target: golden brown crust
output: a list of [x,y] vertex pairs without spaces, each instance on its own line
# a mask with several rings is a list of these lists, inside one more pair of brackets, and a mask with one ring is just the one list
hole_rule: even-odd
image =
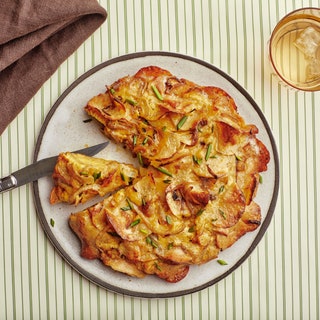
[[[260,207],[253,200],[259,186],[260,172],[265,171],[270,158],[269,152],[263,143],[257,139],[258,128],[252,124],[246,124],[243,118],[238,114],[235,102],[225,91],[214,87],[200,86],[185,79],[178,79],[168,71],[153,66],[140,69],[135,75],[122,78],[108,87],[106,92],[91,99],[85,108],[88,114],[97,119],[103,126],[103,131],[107,137],[124,146],[139,160],[141,166],[139,174],[132,184],[115,192],[97,205],[70,217],[70,225],[82,241],[82,254],[88,258],[98,257],[107,265],[116,270],[140,277],[146,274],[154,274],[169,282],[179,281],[186,276],[190,265],[204,263],[218,257],[220,251],[230,246],[244,234],[254,230],[259,226],[261,219]],[[96,220],[100,223],[93,223],[95,215],[91,213],[97,213]]]
[[260,208],[256,203],[252,201],[249,206],[247,206],[245,211],[240,220],[233,226],[228,229],[222,235],[221,233],[217,235],[217,246],[222,250],[226,249],[236,242],[239,238],[248,232],[253,231],[260,225],[261,219],[261,212]]

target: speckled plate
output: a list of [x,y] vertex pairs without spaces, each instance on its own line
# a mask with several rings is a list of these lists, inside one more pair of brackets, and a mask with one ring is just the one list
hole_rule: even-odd
[[[64,259],[76,270],[87,279],[106,289],[123,294],[141,297],[170,297],[179,296],[201,290],[216,283],[230,274],[246,260],[262,238],[271,220],[277,200],[279,181],[279,167],[276,147],[271,130],[261,110],[245,90],[235,81],[223,72],[210,64],[191,57],[173,53],[161,52],[142,52],[123,56],[110,60],[95,67],[80,77],[64,92],[51,109],[45,120],[40,132],[35,151],[34,160],[39,160],[62,152],[75,150],[102,142],[107,139],[99,131],[96,122],[85,122],[88,118],[83,108],[91,97],[105,91],[105,85],[112,83],[121,77],[135,74],[140,68],[151,65],[155,65],[168,70],[177,77],[188,79],[200,85],[208,85],[220,87],[233,97],[237,105],[240,115],[249,123],[255,124],[259,129],[258,137],[269,149],[271,157],[267,172],[262,173],[264,182],[260,185],[256,199],[262,210],[262,225],[255,231],[247,234],[240,239],[231,247],[220,254],[219,258],[225,260],[229,264],[222,266],[214,260],[200,266],[192,266],[186,278],[174,285],[152,276],[148,276],[143,279],[136,279],[114,271],[104,265],[98,260],[87,260],[80,257],[80,241],[68,226],[68,218],[70,213],[79,211],[95,203],[100,199],[93,200],[89,203],[76,207],[63,204],[49,205],[49,196],[53,183],[50,177],[43,178],[33,183],[35,204],[39,218],[48,237]],[[129,154],[121,147],[111,142],[108,147],[96,156],[126,162],[136,163]],[[55,222],[54,226],[50,224],[51,219]]]

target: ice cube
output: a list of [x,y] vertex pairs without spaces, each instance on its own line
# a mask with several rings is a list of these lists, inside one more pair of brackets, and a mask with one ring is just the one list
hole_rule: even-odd
[[306,80],[307,82],[315,80],[320,77],[320,61],[314,58],[309,63],[306,68]]
[[317,50],[320,45],[320,32],[319,32],[312,27],[308,27],[302,31],[299,36],[295,41],[294,43],[298,48],[300,50],[303,52],[306,58],[314,58]]

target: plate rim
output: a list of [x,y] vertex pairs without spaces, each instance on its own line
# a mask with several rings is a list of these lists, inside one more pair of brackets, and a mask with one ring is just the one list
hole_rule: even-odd
[[105,289],[116,293],[134,297],[145,298],[165,298],[178,297],[200,291],[217,283],[235,271],[249,257],[263,237],[272,219],[278,198],[279,188],[279,158],[275,140],[268,122],[264,114],[258,105],[248,92],[235,80],[225,72],[210,63],[195,57],[179,53],[163,51],[141,51],[143,52],[128,53],[103,62],[85,72],[80,76],[69,86],[64,91],[58,98],[47,114],[41,126],[34,151],[33,162],[37,161],[38,155],[42,144],[42,140],[48,125],[55,112],[66,97],[83,81],[98,71],[111,65],[120,62],[151,56],[164,56],[182,59],[197,63],[219,74],[229,82],[249,101],[250,105],[254,108],[263,124],[269,138],[273,155],[275,176],[274,186],[271,201],[263,222],[258,231],[251,244],[242,256],[236,262],[233,266],[219,276],[196,287],[167,293],[149,293],[137,292],[116,286],[101,280],[93,274],[89,272],[72,259],[57,240],[54,235],[45,217],[40,201],[40,197],[38,181],[34,181],[32,185],[33,189],[33,196],[35,205],[35,209],[43,229],[47,237],[53,246],[67,263],[81,275],[89,281]]

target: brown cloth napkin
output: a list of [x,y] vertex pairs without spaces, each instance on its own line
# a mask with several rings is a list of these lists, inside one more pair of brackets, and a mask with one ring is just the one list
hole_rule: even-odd
[[0,136],[10,123],[32,98],[42,85],[73,52],[105,21],[107,14],[96,0],[0,0]]

